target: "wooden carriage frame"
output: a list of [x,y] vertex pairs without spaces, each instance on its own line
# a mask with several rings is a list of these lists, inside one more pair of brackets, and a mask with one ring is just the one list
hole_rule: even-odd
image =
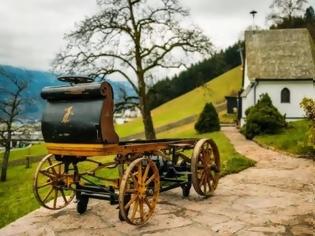
[[[175,188],[181,187],[183,196],[188,196],[192,185],[199,195],[206,197],[210,196],[217,187],[220,175],[220,158],[217,146],[212,139],[159,139],[157,140],[140,140],[115,143],[111,144],[99,143],[58,143],[46,142],[47,149],[49,154],[40,161],[34,177],[33,191],[37,200],[43,207],[54,210],[60,209],[66,206],[76,197],[77,203],[77,211],[81,214],[85,212],[90,198],[109,200],[111,204],[119,204],[119,219],[133,225],[140,225],[145,223],[152,217],[158,201],[159,193]],[[114,178],[109,178],[102,175],[104,169],[118,169],[118,175]],[[80,163],[91,163],[92,167],[80,171]],[[105,161],[99,161],[96,156],[103,156]]]

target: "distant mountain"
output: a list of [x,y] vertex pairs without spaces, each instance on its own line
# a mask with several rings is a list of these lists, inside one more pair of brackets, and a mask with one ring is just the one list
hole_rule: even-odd
[[[65,83],[58,81],[56,77],[53,73],[43,71],[31,70],[10,66],[4,65],[0,65],[0,67],[4,70],[6,74],[11,75],[22,80],[28,81],[28,88],[24,96],[32,97],[34,101],[32,105],[28,105],[26,109],[25,119],[30,120],[39,120],[46,102],[40,97],[40,93],[43,88],[47,86],[52,86],[65,85]],[[115,103],[120,102],[123,96],[135,96],[135,91],[128,82],[122,81],[113,81],[111,80],[109,81],[112,86],[114,90],[114,97]],[[6,81],[4,77],[0,72],[0,87],[5,86],[6,88],[10,88],[10,84],[6,84],[5,85]],[[0,98],[1,100],[1,93]]]

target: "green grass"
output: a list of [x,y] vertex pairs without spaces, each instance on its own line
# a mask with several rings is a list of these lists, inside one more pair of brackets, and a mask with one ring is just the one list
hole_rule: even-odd
[[[174,122],[193,115],[199,114],[202,110],[206,102],[210,102],[217,103],[224,102],[226,96],[230,94],[235,93],[240,89],[241,85],[241,80],[242,76],[241,67],[237,67],[221,75],[207,83],[206,86],[202,86],[195,89],[164,104],[158,107],[152,111],[152,116],[155,128],[165,125],[169,123]],[[142,132],[144,131],[142,120],[143,119],[139,118],[131,122],[121,125],[116,125],[115,128],[120,137],[126,137],[126,136]]]
[[310,125],[309,121],[303,120],[301,121],[289,122],[287,128],[283,129],[280,133],[271,135],[260,135],[255,137],[254,140],[261,144],[274,147],[276,149],[288,152],[293,154],[304,155],[309,155],[311,151],[310,148],[304,147],[304,142],[306,138],[306,134],[309,126]]
[[219,113],[219,117],[220,123],[222,123],[235,124],[236,120],[236,118],[237,114],[227,114],[226,111],[221,112]]
[[[42,143],[38,143],[40,144],[34,144],[30,146],[23,148],[16,148],[11,150],[10,154],[9,161],[22,159],[26,156],[28,155],[35,156],[45,155],[47,154],[47,150],[44,144]],[[0,152],[0,163],[2,160],[3,156],[3,152]]]
[[27,169],[23,166],[9,167],[7,174],[8,178],[6,182],[0,182],[0,228],[9,223],[35,209],[39,207],[37,202],[32,192],[32,177],[36,167],[33,163],[32,168]]
[[225,136],[222,132],[214,132],[202,134],[197,134],[194,128],[194,124],[192,123],[164,132],[157,134],[158,138],[210,138],[214,140],[217,145],[219,149],[222,168],[222,175],[228,175],[226,174],[236,173],[251,166],[255,166],[255,161],[249,159],[235,151],[233,146]]

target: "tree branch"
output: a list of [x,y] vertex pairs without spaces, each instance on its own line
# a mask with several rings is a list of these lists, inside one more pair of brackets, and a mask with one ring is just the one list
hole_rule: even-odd
[[105,75],[109,75],[113,74],[118,73],[124,77],[129,83],[137,94],[139,95],[139,91],[137,87],[127,74],[121,70],[117,69],[101,69],[97,71],[94,71],[96,72],[90,74],[90,75],[96,77],[94,76]]

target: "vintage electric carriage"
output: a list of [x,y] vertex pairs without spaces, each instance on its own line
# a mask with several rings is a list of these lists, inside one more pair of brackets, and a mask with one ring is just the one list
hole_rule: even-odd
[[183,196],[188,196],[192,185],[197,193],[202,196],[210,196],[217,187],[220,173],[220,159],[218,149],[214,141],[210,139],[168,139],[127,141],[121,142],[115,131],[113,121],[113,89],[108,82],[95,83],[89,77],[65,76],[58,79],[71,85],[44,88],[41,95],[48,102],[42,118],[42,132],[49,154],[40,161],[35,174],[33,190],[36,198],[42,206],[53,210],[60,209],[66,206],[76,197],[77,211],[81,214],[85,212],[90,198],[110,200],[110,204],[119,204],[119,219],[135,225],[143,224],[149,220],[153,213],[158,201],[159,193],[181,186]]

